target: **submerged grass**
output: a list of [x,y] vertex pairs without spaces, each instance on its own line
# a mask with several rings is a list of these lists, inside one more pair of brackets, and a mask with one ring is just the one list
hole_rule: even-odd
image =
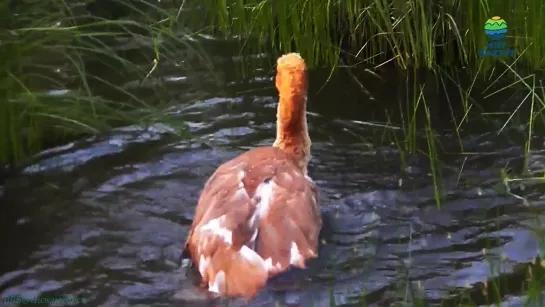
[[[455,289],[451,299],[429,302],[417,295],[426,289],[419,289],[408,277],[401,283],[399,291],[403,293],[396,306],[426,306],[432,304],[436,306],[505,306],[506,300],[520,297],[521,306],[542,306],[544,302],[545,276],[545,263],[542,259],[545,254],[545,229],[542,224],[543,211],[525,197],[531,187],[545,183],[545,169],[537,167],[542,160],[536,161],[535,155],[543,156],[543,142],[545,99],[545,90],[540,72],[523,75],[513,68],[515,63],[500,61],[494,70],[485,75],[486,79],[491,80],[489,86],[475,86],[475,79],[469,80],[469,84],[464,86],[457,83],[462,117],[455,116],[452,109],[454,102],[447,98],[453,123],[452,135],[458,138],[459,154],[465,155],[480,154],[465,151],[461,136],[465,126],[474,123],[476,117],[489,123],[488,127],[498,127],[492,133],[508,135],[513,132],[516,134],[514,142],[522,147],[524,154],[522,166],[515,169],[505,169],[500,175],[505,189],[498,188],[521,202],[535,218],[535,226],[532,230],[540,245],[534,260],[529,263],[519,263],[513,272],[502,271],[503,257],[494,246],[498,246],[491,237],[490,245],[483,249],[482,256],[489,266],[489,279],[484,282],[471,285],[463,289]],[[442,147],[433,128],[429,99],[424,89],[439,81],[440,87],[445,88],[446,79],[456,80],[452,75],[441,73],[439,79],[431,82],[416,82],[409,72],[407,78],[405,99],[399,99],[400,127],[389,127],[386,133],[398,148],[404,169],[408,166],[410,155],[419,154],[427,155],[430,165],[430,176],[434,189],[435,202],[440,205],[444,193],[442,182],[440,154]],[[491,102],[503,112],[484,112],[483,107],[476,102],[484,103]],[[491,223],[499,227],[502,212],[496,215],[483,217],[487,224]],[[505,103],[505,92],[515,92],[519,100],[508,99]],[[458,181],[463,171],[464,162],[460,167]],[[394,126],[391,117],[388,113],[389,124]],[[416,140],[424,138],[424,145]],[[496,233],[499,229],[489,229]],[[400,271],[397,275],[404,275]]]
[[[437,65],[462,67],[477,63],[479,50],[483,50],[487,41],[483,25],[489,17],[499,15],[508,22],[508,37],[512,46],[518,50],[527,49],[521,61],[534,67],[545,67],[545,41],[541,30],[545,25],[545,3],[537,0],[527,1],[464,1],[458,0],[437,2],[420,0],[389,1],[385,0],[308,1],[304,0],[228,0],[220,1],[206,0],[202,1],[188,1],[188,5],[201,13],[194,15],[193,24],[200,28],[206,22],[210,31],[239,36],[243,44],[243,52],[247,53],[262,50],[280,52],[298,51],[313,65],[337,66],[340,53],[346,58],[366,59],[375,64],[394,60],[400,68],[421,67],[434,69]],[[487,65],[496,60],[489,57],[484,59]]]
[[[0,8],[0,13],[8,17],[1,22],[7,31],[0,31],[0,165],[16,164],[42,148],[63,139],[83,134],[93,134],[119,125],[131,123],[144,124],[161,118],[167,101],[162,102],[165,89],[155,77],[156,71],[163,63],[176,64],[179,58],[187,57],[189,51],[198,48],[191,41],[178,24],[180,6],[172,3],[162,8],[156,3],[138,0],[130,1],[112,0],[108,1],[24,1],[4,1]],[[205,53],[198,53],[201,58]]]

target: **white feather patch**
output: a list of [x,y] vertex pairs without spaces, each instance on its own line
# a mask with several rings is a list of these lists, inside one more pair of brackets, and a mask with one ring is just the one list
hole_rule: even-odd
[[204,277],[209,264],[209,258],[205,258],[204,255],[201,255],[199,261],[199,271],[201,275],[202,276]]
[[261,266],[264,270],[267,270],[267,265],[263,258],[253,250],[249,248],[246,246],[241,246],[243,247],[239,250],[239,254],[245,259],[252,264]]
[[224,271],[219,271],[212,282],[209,282],[209,291],[214,293],[221,294],[222,291],[225,287],[226,280],[225,273]]
[[200,227],[200,232],[204,234],[209,233],[213,235],[221,237],[224,241],[226,243],[230,245],[232,244],[233,232],[225,227],[224,228],[225,215],[211,220],[204,225]]
[[294,265],[299,263],[303,258],[296,243],[294,242],[292,242],[290,250],[290,264]]
[[268,213],[270,208],[270,202],[272,201],[274,190],[276,185],[273,180],[269,180],[269,181],[261,183],[257,188],[254,197],[259,197],[259,201],[257,205],[257,209],[258,217],[261,218],[265,217]]

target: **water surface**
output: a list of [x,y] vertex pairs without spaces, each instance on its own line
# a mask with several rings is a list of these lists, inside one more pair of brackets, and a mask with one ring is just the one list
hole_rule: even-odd
[[[434,111],[441,162],[433,170],[425,153],[411,155],[401,151],[393,136],[403,137],[401,125],[384,128],[387,107],[398,108],[400,82],[394,75],[386,81],[367,80],[374,98],[365,95],[346,71],[341,71],[323,88],[328,71],[311,71],[311,91],[309,95],[309,126],[313,143],[309,173],[319,186],[321,207],[324,214],[324,242],[319,258],[311,263],[308,270],[291,272],[272,281],[248,306],[359,306],[364,303],[378,307],[411,300],[410,292],[426,298],[428,306],[438,305],[443,301],[452,305],[462,296],[470,296],[479,304],[487,304],[480,290],[484,282],[503,275],[514,288],[501,294],[509,306],[521,306],[523,295],[519,289],[528,266],[539,254],[539,243],[534,233],[543,217],[540,213],[544,204],[540,184],[516,186],[514,191],[529,198],[531,207],[507,192],[499,174],[507,166],[517,173],[524,163],[523,135],[514,128],[498,135],[494,126],[463,129],[460,138],[448,129],[450,121],[437,117],[444,114],[441,107]],[[2,211],[0,240],[3,251],[0,267],[0,299],[16,295],[26,297],[86,297],[88,306],[125,306],[137,304],[155,306],[221,306],[224,301],[211,301],[196,289],[177,262],[194,213],[200,190],[206,180],[221,163],[255,146],[273,144],[275,129],[274,122],[277,99],[273,83],[273,69],[265,59],[251,76],[241,81],[234,68],[239,60],[218,56],[215,60],[225,92],[211,91],[207,98],[194,105],[186,104],[187,76],[177,76],[174,67],[165,71],[164,80],[171,83],[174,119],[186,122],[193,137],[186,139],[174,134],[172,128],[160,123],[148,128],[132,126],[94,137],[83,139],[43,152],[20,175],[7,179],[1,190]],[[440,170],[445,197],[438,208],[434,195],[433,173]],[[537,151],[529,156],[530,170],[541,170],[545,162],[542,152]],[[428,138],[420,132],[415,141],[426,152]],[[211,77],[201,71],[193,74],[211,82]],[[541,148],[544,140],[535,138],[535,148]],[[461,143],[466,154],[459,154]],[[233,305],[245,305],[237,300]]]

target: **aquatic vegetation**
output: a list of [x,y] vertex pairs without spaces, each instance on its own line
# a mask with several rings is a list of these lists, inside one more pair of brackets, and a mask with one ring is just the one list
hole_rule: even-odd
[[[190,52],[198,48],[181,29],[177,22],[180,7],[173,5],[164,8],[145,1],[114,0],[89,2],[37,1],[28,2],[6,1],[0,7],[3,16],[9,16],[3,23],[6,30],[0,33],[0,89],[0,165],[22,161],[31,154],[51,144],[85,134],[93,134],[121,125],[132,123],[143,124],[165,119],[162,115],[169,104],[163,98],[166,89],[163,83],[154,77],[166,62],[173,66],[182,58],[206,57],[203,52]],[[189,63],[177,64],[182,69]],[[101,10],[101,6],[108,6],[107,10]]]
[[[479,52],[488,41],[483,27],[493,27],[489,22],[493,16],[500,15],[509,25],[508,36],[517,50],[527,50],[520,60],[531,67],[544,67],[545,43],[541,29],[545,24],[544,3],[538,0],[522,2],[467,1],[458,0],[438,2],[419,0],[394,1],[380,0],[313,1],[293,0],[266,1],[262,0],[240,0],[218,1],[207,0],[203,1],[188,1],[187,5],[199,11],[192,20],[197,27],[203,27],[202,14],[210,32],[240,37],[245,53],[257,50],[288,52],[296,50],[309,60],[311,66],[337,66],[339,55],[353,63],[367,62],[378,66],[393,60],[400,68],[419,67],[434,69],[436,65],[463,67],[478,64]],[[504,22],[500,31],[504,35]],[[487,58],[491,64],[495,59]]]
[[[515,269],[506,271],[505,267],[513,264],[501,254],[501,249],[496,248],[501,240],[500,235],[487,237],[480,257],[487,263],[490,277],[482,282],[470,283],[465,287],[453,291],[452,299],[431,302],[421,299],[421,292],[426,291],[417,280],[413,280],[404,272],[411,271],[410,250],[406,251],[409,259],[399,269],[399,278],[395,291],[404,306],[465,306],[500,305],[516,297],[521,306],[541,306],[543,301],[544,274],[545,233],[542,204],[535,200],[536,195],[542,195],[545,170],[542,166],[543,143],[541,137],[544,126],[543,114],[545,97],[542,76],[539,72],[524,75],[515,69],[512,62],[501,61],[486,75],[486,83],[476,81],[476,76],[462,84],[454,75],[439,71],[436,79],[420,80],[413,76],[411,70],[405,77],[406,83],[403,89],[407,93],[398,95],[399,110],[395,119],[393,114],[389,112],[382,144],[390,142],[397,147],[403,171],[408,169],[414,156],[425,157],[429,164],[428,172],[436,205],[441,211],[448,200],[445,185],[445,179],[452,185],[453,178],[443,178],[442,170],[448,169],[442,160],[454,155],[466,158],[452,171],[459,174],[455,179],[456,186],[467,171],[465,162],[480,154],[475,146],[462,141],[468,130],[480,125],[486,126],[487,134],[501,136],[509,144],[520,149],[521,157],[513,167],[507,163],[504,170],[500,175],[503,183],[495,187],[500,195],[507,195],[528,209],[530,218],[534,217],[535,223],[531,231],[540,245],[535,258],[530,262],[518,264]],[[448,121],[448,117],[438,117],[432,112],[438,101],[435,93],[442,89],[446,92],[444,104],[450,109],[452,126],[446,125],[447,130],[440,131],[436,121]],[[509,209],[490,211],[483,209],[483,224],[492,232],[502,229],[501,222]],[[447,150],[440,140],[446,133],[459,140],[457,146],[451,143]],[[457,95],[448,95],[446,83],[459,89]],[[362,306],[366,306],[364,296],[371,295],[363,292]],[[525,197],[533,192],[534,202]],[[495,148],[490,154],[495,155],[501,149]],[[400,189],[404,188],[405,180],[400,180]],[[452,194],[452,186],[448,191]]]

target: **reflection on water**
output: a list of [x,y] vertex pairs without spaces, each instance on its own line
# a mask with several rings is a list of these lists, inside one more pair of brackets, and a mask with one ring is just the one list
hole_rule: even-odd
[[[375,101],[373,106],[361,105],[362,96],[335,86],[343,83],[342,76],[328,88],[310,94],[309,117],[314,154],[308,171],[319,187],[324,220],[324,241],[320,256],[306,271],[294,271],[276,278],[249,306],[260,306],[350,306],[362,303],[380,306],[411,299],[407,289],[424,296],[432,306],[443,300],[452,301],[495,276],[515,276],[539,254],[539,244],[533,232],[541,220],[538,213],[544,204],[539,185],[526,186],[524,192],[533,203],[530,208],[520,200],[507,194],[499,176],[503,167],[520,168],[524,157],[522,147],[497,133],[465,133],[461,140],[470,155],[449,154],[460,145],[454,134],[446,132],[438,138],[444,148],[440,165],[446,197],[439,210],[436,205],[429,161],[424,155],[403,156],[394,143],[384,141],[387,135],[400,130],[362,124],[348,119],[368,119],[385,109]],[[44,152],[36,162],[26,167],[22,175],[7,180],[3,187],[0,241],[4,249],[0,266],[0,298],[18,295],[26,297],[86,297],[90,306],[122,306],[138,304],[157,306],[200,306],[223,305],[221,301],[211,301],[194,287],[177,263],[202,185],[219,164],[254,146],[271,144],[274,138],[275,94],[269,71],[264,71],[243,86],[226,74],[224,78],[232,92],[191,106],[180,105],[171,111],[174,117],[186,121],[196,139],[180,140],[167,125],[158,124],[148,128],[128,127],[97,137],[82,140]],[[542,169],[545,159],[539,152],[529,157],[531,168]],[[522,304],[518,287],[503,298],[512,305]],[[247,94],[234,95],[246,86]],[[170,77],[170,83],[186,79]],[[388,92],[392,86],[387,84],[382,91]],[[423,135],[418,141],[426,144]],[[233,305],[245,305],[236,300]]]

